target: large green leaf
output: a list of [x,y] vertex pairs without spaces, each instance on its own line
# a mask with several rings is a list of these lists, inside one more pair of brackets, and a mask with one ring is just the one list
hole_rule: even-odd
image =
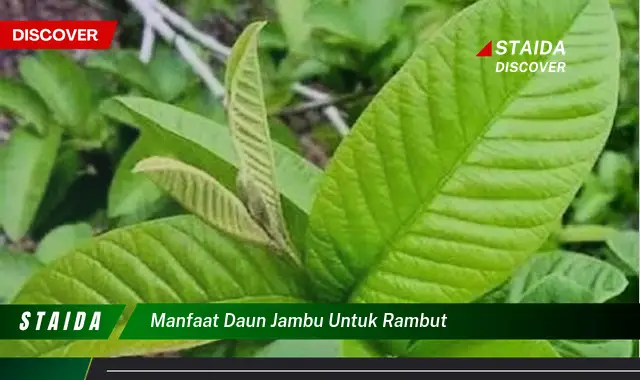
[[[352,132],[336,152],[320,187],[309,222],[307,262],[317,292],[324,301],[383,302],[469,302],[504,281],[512,271],[545,241],[554,222],[563,214],[597,157],[609,133],[616,105],[619,51],[615,26],[607,0],[570,0],[553,2],[542,0],[483,0],[461,12],[415,52],[395,77],[391,79],[361,115]],[[563,40],[566,56],[501,55],[479,58],[475,55],[489,40]],[[565,60],[565,73],[496,72],[496,62],[552,61]]]
[[8,78],[0,78],[0,108],[4,108],[14,113],[24,120],[24,122],[32,124],[41,134],[45,132],[48,125],[48,115],[49,111],[39,96],[33,90],[22,83]]
[[578,253],[559,251],[539,254],[535,256],[525,265],[518,269],[508,285],[508,294],[505,302],[516,303],[599,303],[604,302],[620,294],[628,284],[623,272],[603,261]]
[[86,72],[69,57],[55,51],[44,51],[39,53],[37,57],[26,57],[21,60],[19,69],[24,81],[39,94],[42,99],[53,112],[55,118],[66,127],[68,127],[71,133],[79,138],[94,137],[91,130],[87,131],[85,123],[93,107],[93,93]]
[[[195,113],[189,112],[172,105],[141,97],[116,97],[105,101],[101,107],[103,113],[116,120],[137,128],[154,140],[156,144],[162,144],[183,161],[205,170],[216,177],[225,187],[233,189],[235,185],[234,176],[238,163],[229,132],[229,129]],[[274,143],[275,169],[279,191],[298,209],[308,214],[314,199],[316,188],[322,174],[321,170],[282,145]],[[189,162],[189,158],[196,155],[200,158]],[[230,174],[220,175],[223,170],[228,170]],[[152,154],[165,154],[163,151]]]
[[215,228],[233,235],[238,238],[267,246],[271,245],[271,240],[265,232],[252,218],[245,207],[235,195],[202,170],[173,159],[164,157],[151,157],[139,162],[134,169],[134,172],[143,173],[159,186],[167,192],[187,209],[200,217]]
[[235,241],[211,228],[194,216],[179,216],[145,223],[109,232],[65,255],[30,278],[13,301],[18,304],[60,303],[79,304],[126,304],[125,316],[119,323],[110,341],[6,341],[0,344],[0,356],[109,356],[132,355],[171,350],[198,345],[205,342],[163,341],[121,341],[117,340],[135,304],[142,303],[274,302],[302,302],[305,298],[304,286],[299,275],[286,264],[268,252],[243,242]]
[[225,80],[227,109],[228,120],[233,144],[238,158],[239,170],[237,182],[240,194],[249,212],[274,240],[279,249],[288,253],[295,260],[299,260],[294,252],[283,215],[279,191],[276,182],[274,157],[267,116],[258,53],[258,37],[261,30],[266,24],[265,22],[256,22],[249,25],[238,38],[233,47],[229,58]]
[[15,241],[21,239],[30,228],[43,197],[55,162],[61,139],[61,129],[54,126],[48,130],[44,137],[37,136],[27,129],[19,128],[14,131],[8,144],[6,155],[0,165],[0,169],[3,173],[1,186],[6,187],[1,193],[0,206],[3,216],[3,226],[8,236]]
[[509,357],[514,358],[537,357],[558,357],[558,354],[548,341],[540,340],[474,340],[440,341],[425,341],[416,342],[407,355],[411,357],[447,357],[492,358],[505,358]]

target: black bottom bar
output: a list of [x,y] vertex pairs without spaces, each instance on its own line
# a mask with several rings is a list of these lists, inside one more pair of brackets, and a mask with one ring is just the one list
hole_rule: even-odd
[[539,379],[565,378],[573,373],[582,379],[589,378],[598,379],[613,375],[624,378],[640,379],[640,359],[382,359],[371,359],[281,358],[275,359],[213,358],[209,359],[193,358],[119,358],[117,359],[94,359],[87,376],[87,380],[141,380],[152,379],[156,380],[175,379],[185,380],[214,379],[218,380],[235,379],[263,379],[265,374],[276,376],[281,380],[300,380],[325,379],[338,380],[345,379],[352,380],[356,376],[364,376],[390,380],[389,376],[399,376],[403,379],[434,379],[468,376],[492,379],[534,378]]

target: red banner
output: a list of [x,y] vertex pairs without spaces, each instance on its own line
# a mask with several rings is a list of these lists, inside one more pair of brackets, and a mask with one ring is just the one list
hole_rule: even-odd
[[105,50],[110,48],[117,25],[117,21],[0,21],[0,50],[30,50],[49,49],[72,50],[78,49]]

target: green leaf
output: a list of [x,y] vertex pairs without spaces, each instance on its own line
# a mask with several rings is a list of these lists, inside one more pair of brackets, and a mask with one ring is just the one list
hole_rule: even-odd
[[[505,280],[514,269],[547,240],[551,227],[565,211],[600,152],[610,130],[616,106],[619,52],[615,25],[606,0],[531,1],[483,0],[465,9],[422,45],[368,106],[331,161],[310,215],[306,262],[317,292],[323,301],[384,302],[470,302]],[[498,40],[507,35],[514,40],[563,40],[566,56],[510,56],[474,57],[488,40]],[[495,72],[496,61],[544,61],[563,58],[567,65],[566,73]],[[494,24],[485,20],[504,20]],[[513,19],[516,14],[529,17]]]
[[158,90],[154,95],[165,101],[173,101],[185,91],[191,83],[197,80],[193,74],[192,70],[188,63],[177,54],[175,50],[163,44],[158,44],[154,49],[154,53],[152,58],[147,67],[148,73],[154,80],[157,85]]
[[595,223],[599,222],[609,209],[609,204],[615,199],[617,194],[614,192],[607,190],[597,177],[591,174],[587,179],[579,195],[573,202],[573,210],[572,221],[577,224],[586,223]]
[[57,207],[60,206],[72,185],[80,176],[83,170],[83,162],[82,158],[76,150],[61,146],[45,193],[37,213],[36,218],[38,225],[44,220],[50,217]]
[[408,356],[413,357],[458,357],[481,358],[505,358],[509,357],[514,358],[539,357],[558,357],[558,353],[553,348],[549,342],[544,340],[461,340],[439,341],[429,341],[425,340],[416,342],[410,351]]
[[[237,157],[233,149],[229,129],[206,118],[165,103],[138,97],[116,97],[104,102],[100,109],[110,117],[137,128],[154,140],[156,145],[161,144],[181,160],[191,165],[204,169],[208,173],[215,176],[226,188],[234,188],[233,175],[238,164]],[[280,192],[300,210],[306,214],[310,211],[322,171],[318,168],[280,144],[274,143],[275,169]],[[221,171],[228,170],[233,173],[221,178]],[[200,159],[188,161],[188,157],[196,156]],[[166,155],[156,151],[156,155]]]
[[3,209],[3,226],[8,236],[15,241],[20,240],[30,228],[43,197],[57,156],[61,137],[61,130],[56,127],[48,128],[46,136],[38,137],[28,130],[20,127],[14,131],[9,142],[4,160],[0,163],[3,181],[1,185],[5,187],[0,200],[0,209]]
[[265,26],[266,22],[257,22],[249,25],[238,38],[232,49],[225,79],[228,118],[232,140],[239,162],[239,170],[237,182],[240,194],[250,214],[264,228],[280,250],[287,252],[294,260],[299,261],[293,247],[283,215],[281,202],[275,175],[275,162],[267,117],[257,47],[260,30]]
[[381,355],[369,345],[367,341],[350,340],[346,340],[341,342],[343,343],[342,350],[342,356],[347,357],[361,357],[365,358],[378,357]]
[[619,264],[627,273],[637,276],[639,271],[639,236],[638,232],[629,230],[630,231],[619,231],[614,233],[606,242],[608,247],[615,256],[615,262]]
[[244,240],[267,246],[271,245],[271,240],[265,232],[252,218],[245,207],[235,195],[221,185],[215,179],[200,169],[190,166],[179,161],[164,157],[152,157],[139,162],[134,169],[134,172],[143,173],[155,183],[167,192],[187,209],[200,217],[206,222],[218,229]]
[[605,262],[583,254],[561,251],[540,254],[535,256],[525,265],[518,269],[508,285],[507,303],[602,303],[620,294],[627,286],[628,282],[623,273],[613,266]]
[[296,358],[303,357],[330,357],[334,358],[342,356],[342,341],[338,340],[278,340],[268,345],[257,352],[252,356],[261,358],[274,357]]
[[387,43],[392,36],[393,30],[401,20],[400,16],[404,7],[404,2],[395,0],[353,0],[345,3],[326,1],[316,1],[307,11],[305,20],[315,28],[323,30],[340,37],[359,48],[369,51],[375,51]]
[[55,51],[41,51],[37,57],[27,57],[22,59],[19,66],[20,72],[25,82],[40,95],[42,99],[53,113],[56,120],[69,129],[74,136],[82,138],[91,136],[85,129],[85,123],[93,106],[93,99],[91,85],[84,70],[69,57]]
[[612,340],[590,341],[564,340],[551,341],[554,347],[562,357],[568,358],[581,357],[601,357],[605,358],[620,357],[631,357],[633,350],[633,341],[629,340]]
[[281,25],[288,42],[289,50],[294,53],[298,53],[306,51],[307,46],[306,44],[310,36],[311,30],[311,25],[305,19],[305,14],[310,5],[310,0],[304,0],[293,1],[283,0],[275,0],[274,6],[278,16],[278,20]]
[[5,170],[3,162],[5,162],[9,152],[8,148],[6,144],[0,144],[0,229],[2,229],[4,224],[3,225],[4,211],[4,200],[6,196],[6,185],[5,187],[6,180],[5,178],[7,170]]
[[46,264],[54,261],[65,254],[69,252],[77,246],[91,238],[93,234],[93,230],[90,224],[84,223],[78,223],[76,224],[62,225],[49,232],[40,242],[35,255],[38,260]]
[[119,49],[115,50],[110,50],[91,55],[87,60],[86,67],[99,70],[114,75],[128,85],[133,86],[141,90],[150,95],[158,96],[160,91],[154,77],[151,75],[149,67],[139,60],[137,51],[132,49]]
[[42,267],[41,263],[31,254],[20,252],[12,252],[4,250],[0,246],[0,303],[6,303],[11,301],[24,282],[37,271]]
[[144,176],[135,174],[132,171],[136,163],[155,154],[163,154],[163,149],[151,139],[141,135],[134,143],[120,160],[109,189],[107,213],[109,217],[114,218],[131,214],[145,210],[154,209],[162,197],[163,193],[153,182]]
[[624,184],[633,174],[633,166],[628,157],[624,154],[611,151],[605,151],[600,158],[598,165],[598,175],[603,186],[610,191],[618,191]]
[[265,250],[234,240],[210,227],[195,216],[180,216],[145,223],[109,232],[65,255],[30,278],[13,301],[17,304],[63,303],[76,304],[126,304],[125,313],[109,341],[5,341],[0,347],[0,356],[107,356],[140,355],[155,352],[162,352],[201,345],[204,341],[119,341],[118,338],[136,303],[201,303],[224,302],[304,302],[306,296],[300,275],[283,262]]
[[0,78],[0,108],[7,109],[22,118],[24,123],[33,125],[40,134],[44,134],[48,126],[48,117],[49,111],[39,96],[33,90],[22,83],[8,78]]

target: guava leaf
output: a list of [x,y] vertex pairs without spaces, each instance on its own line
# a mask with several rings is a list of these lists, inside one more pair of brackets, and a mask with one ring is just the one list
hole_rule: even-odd
[[567,358],[580,357],[631,357],[633,352],[633,341],[629,340],[601,340],[597,341],[565,340],[556,340],[552,342],[553,346],[560,355]]
[[255,22],[246,27],[233,46],[228,62],[225,80],[228,122],[230,127],[231,137],[239,161],[237,182],[239,194],[251,215],[263,227],[276,243],[279,248],[296,258],[283,215],[279,192],[276,183],[274,158],[266,109],[258,53],[258,37],[261,30],[266,24],[265,22]]
[[136,303],[286,302],[304,302],[306,295],[300,275],[276,256],[260,248],[233,239],[215,230],[194,216],[178,216],[144,223],[111,231],[94,239],[62,257],[38,272],[27,281],[14,300],[14,304],[126,304],[127,307],[110,340],[104,341],[67,341],[63,340],[5,341],[0,345],[0,356],[69,356],[76,357],[137,355],[181,349],[207,343],[202,341],[121,341],[117,340]]
[[110,50],[91,55],[87,60],[86,67],[102,71],[114,75],[127,85],[132,86],[143,91],[147,94],[155,96],[160,96],[159,86],[149,69],[138,57],[138,51],[131,49],[120,49],[116,50]]
[[416,342],[409,352],[409,357],[448,357],[489,358],[499,358],[554,357],[559,356],[550,343],[544,340],[461,340],[439,341],[424,340]]
[[93,138],[92,131],[87,131],[85,123],[93,107],[93,93],[86,72],[69,57],[59,52],[49,50],[40,52],[36,57],[28,56],[20,61],[19,69],[23,79],[27,85],[37,92],[52,112],[55,119],[69,130],[75,137],[84,138],[88,137]]
[[294,2],[285,0],[276,0],[274,3],[274,8],[278,15],[278,20],[281,25],[287,40],[289,50],[296,55],[306,51],[307,44],[311,31],[311,25],[305,19],[305,14],[310,5],[310,0],[299,0]]
[[[162,144],[183,161],[206,170],[209,174],[214,175],[226,188],[233,189],[235,185],[233,179],[238,163],[237,155],[234,151],[229,129],[195,113],[186,111],[175,106],[150,99],[130,96],[110,98],[101,105],[101,111],[110,117],[136,128],[155,140],[155,144]],[[305,214],[309,213],[322,172],[319,168],[280,144],[273,143],[275,159],[275,172],[279,189],[284,197]],[[225,169],[232,173],[221,178],[221,173]],[[188,158],[197,154],[200,159],[188,161]]]
[[508,285],[508,294],[505,302],[512,303],[602,303],[620,294],[629,284],[623,272],[612,265],[592,257],[582,254],[564,251],[542,253],[535,256],[525,265],[518,269]]
[[48,116],[49,111],[46,106],[37,93],[22,83],[12,79],[6,78],[0,78],[0,108],[7,109],[21,118],[25,124],[32,124],[40,134],[44,134],[48,125]]
[[45,135],[41,137],[24,128],[18,128],[13,133],[6,149],[5,156],[0,165],[2,182],[0,186],[6,187],[1,193],[0,206],[2,210],[2,224],[7,235],[14,241],[20,240],[30,228],[43,197],[56,159],[61,139],[61,129],[52,124]]
[[6,303],[11,301],[24,282],[38,270],[42,268],[42,264],[31,254],[22,252],[14,252],[8,251],[0,247],[0,303]]
[[[619,52],[616,28],[607,0],[572,0],[551,2],[543,0],[482,0],[465,9],[422,45],[371,102],[333,158],[318,192],[309,223],[306,261],[317,293],[323,301],[382,302],[470,302],[507,279],[513,270],[546,241],[553,223],[563,214],[591,168],[609,134],[616,107]],[[488,40],[563,40],[565,55],[494,55],[490,57],[475,57]],[[566,62],[566,72],[496,72],[496,62],[559,61]]]
[[164,157],[152,157],[141,161],[135,166],[134,172],[143,173],[161,188],[167,192],[184,207],[217,229],[233,235],[238,238],[267,246],[271,245],[271,240],[265,232],[253,219],[239,199],[217,181],[202,170],[173,159]]
[[120,160],[109,188],[107,207],[108,216],[113,218],[133,214],[142,210],[149,210],[154,208],[158,204],[162,197],[162,191],[149,179],[144,176],[135,174],[132,171],[136,163],[155,154],[164,154],[164,149],[152,139],[142,136],[137,139]]
[[257,351],[251,356],[262,358],[269,358],[279,357],[283,358],[316,357],[325,357],[334,358],[342,356],[342,341],[338,340],[276,340]]
[[93,230],[90,224],[84,223],[78,223],[76,224],[69,224],[60,226],[50,231],[39,243],[35,256],[41,263],[49,263],[69,252],[75,247],[89,239],[93,236]]
[[629,231],[617,231],[610,236],[606,243],[611,252],[613,253],[615,258],[614,262],[624,269],[626,273],[637,276],[639,269],[639,235],[637,231],[627,230]]

